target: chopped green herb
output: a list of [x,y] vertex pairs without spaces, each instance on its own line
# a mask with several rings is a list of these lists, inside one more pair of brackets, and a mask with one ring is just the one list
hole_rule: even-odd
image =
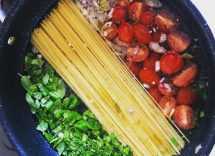
[[205,112],[204,111],[200,111],[199,116],[201,118],[203,118],[205,116]]
[[191,54],[187,53],[183,53],[181,56],[182,58],[187,59],[192,59],[194,56]]
[[177,141],[173,136],[171,139],[172,140],[170,140],[173,145],[178,146],[179,145]]
[[[130,148],[121,144],[117,139],[113,133],[109,135],[103,130],[102,126],[91,111],[85,107],[77,96],[69,90],[65,89],[67,88],[63,80],[59,78],[52,67],[46,62],[41,59],[38,59],[35,54],[28,53],[25,58],[25,70],[27,74],[31,76],[31,78],[28,76],[21,76],[21,83],[24,89],[27,91],[26,96],[26,100],[29,104],[32,113],[38,117],[38,121],[37,130],[41,131],[45,138],[58,153],[59,155],[68,156],[96,156],[94,155],[103,156],[131,156],[132,152]],[[120,110],[119,106],[116,103],[116,107]]]

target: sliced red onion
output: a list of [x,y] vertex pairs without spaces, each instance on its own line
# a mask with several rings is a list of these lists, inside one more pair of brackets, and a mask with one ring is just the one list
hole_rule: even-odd
[[149,89],[151,87],[147,84],[143,83],[144,88]]
[[172,90],[171,86],[169,84],[165,83],[163,85],[166,90],[167,88],[167,92],[171,92]]
[[145,0],[146,4],[150,6],[151,7],[156,8],[160,8],[162,5],[162,3],[158,0]]
[[165,77],[163,77],[160,79],[160,83],[162,83],[165,79]]
[[114,8],[113,8],[109,11],[108,16],[108,18],[111,19],[112,17],[112,13],[113,15]]
[[137,45],[134,49],[133,53],[136,54],[137,54],[139,50],[139,46]]
[[156,61],[155,64],[155,70],[156,72],[160,71],[160,61]]
[[163,43],[166,41],[167,37],[168,36],[164,33],[162,33],[160,37],[160,41],[158,42]]
[[158,53],[165,53],[167,50],[163,47],[158,44],[160,43],[154,42],[150,42],[149,44],[149,48],[155,52]]

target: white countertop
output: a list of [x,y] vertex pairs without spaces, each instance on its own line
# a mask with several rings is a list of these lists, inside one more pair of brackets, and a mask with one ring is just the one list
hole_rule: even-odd
[[[199,10],[207,22],[212,31],[215,37],[215,17],[214,17],[215,15],[214,0],[192,0],[193,2]],[[211,150],[210,156],[215,156],[215,145],[212,151]]]

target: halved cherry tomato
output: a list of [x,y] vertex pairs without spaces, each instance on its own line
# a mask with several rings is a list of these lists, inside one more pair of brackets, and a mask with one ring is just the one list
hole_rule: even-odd
[[173,31],[175,32],[170,32],[167,37],[167,43],[171,49],[175,51],[180,53],[185,51],[188,47],[190,45],[191,41],[188,35],[180,31]]
[[175,16],[170,12],[166,10],[161,10],[157,15],[155,18],[155,23],[161,31],[166,32],[170,32],[176,30],[178,27],[178,22],[176,20]]
[[145,12],[141,12],[140,18],[139,22],[144,25],[146,26],[151,25],[154,23],[154,19],[155,17],[152,11],[147,11]]
[[118,32],[117,28],[115,24],[112,24],[112,25],[104,30],[104,33],[107,33],[104,35],[106,39],[111,40],[115,39],[117,36]]
[[138,46],[130,47],[126,50],[127,59],[130,61],[136,62],[140,62],[146,60],[149,55],[149,50],[147,46],[145,45],[140,46],[136,45]]
[[160,64],[161,71],[166,74],[171,74],[175,73],[180,70],[183,65],[183,61],[184,62],[182,58],[181,58],[179,54],[173,51],[170,51],[166,53],[161,57]]
[[130,61],[126,62],[125,63],[132,73],[136,76],[138,76],[139,73],[141,69],[141,65],[138,65],[140,64],[133,62],[128,62]]
[[160,92],[162,94],[166,96],[172,96],[176,94],[177,93],[177,89],[174,85],[169,78],[162,78],[159,83],[158,85],[158,89]]
[[155,65],[156,61],[160,60],[160,56],[158,54],[154,53],[152,53],[149,58],[144,61],[144,68],[151,69],[151,70],[155,70]]
[[179,128],[187,130],[193,128],[194,128],[195,124],[195,118],[194,113],[192,108],[186,105],[179,105],[181,106],[177,106],[173,115],[173,117],[174,121]]
[[177,99],[176,97],[178,104],[183,105],[189,105],[193,103],[196,99],[197,98],[197,94],[193,92],[191,87],[184,87],[186,88],[181,88],[177,94]]
[[143,68],[145,69],[142,69],[139,73],[139,77],[141,82],[151,86],[154,86],[158,84],[160,79],[160,75],[156,72],[154,70]]
[[130,44],[132,41],[134,32],[133,31],[133,26],[130,24],[126,22],[122,22],[124,23],[121,23],[118,29],[118,34],[119,40],[120,40],[126,43]]
[[176,107],[176,101],[174,97],[163,96],[159,101],[159,103],[158,103],[161,108],[162,112],[167,116],[169,117],[173,112]]
[[140,15],[142,11],[143,6],[142,2],[135,2],[131,3],[128,9],[128,13],[129,19],[131,23],[135,23],[139,21]]
[[159,91],[158,88],[152,87],[150,87],[149,92],[149,94],[153,97],[156,102],[160,102],[159,101],[162,96]]
[[127,0],[117,0],[116,5],[121,7],[125,8],[129,5],[129,1]]
[[152,41],[152,37],[149,31],[145,26],[140,24],[136,24],[135,26],[134,24],[134,35],[136,39],[137,39],[139,43],[144,44],[149,44],[150,41]]
[[118,6],[114,7],[114,9],[112,15],[112,21],[115,22],[119,23],[124,21],[126,17],[126,12],[124,8]]
[[189,64],[185,65],[184,69],[181,70],[183,71],[180,71],[177,75],[173,77],[173,81],[174,85],[176,85],[178,87],[185,87],[189,85],[195,78],[197,74],[198,70],[197,65],[194,63],[190,63],[192,62],[188,63]]

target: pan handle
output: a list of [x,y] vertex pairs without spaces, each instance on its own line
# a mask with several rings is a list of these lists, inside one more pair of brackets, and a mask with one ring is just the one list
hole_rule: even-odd
[[10,8],[10,7],[14,1],[15,0],[0,0],[0,23],[4,23],[3,22],[6,16],[8,11]]

